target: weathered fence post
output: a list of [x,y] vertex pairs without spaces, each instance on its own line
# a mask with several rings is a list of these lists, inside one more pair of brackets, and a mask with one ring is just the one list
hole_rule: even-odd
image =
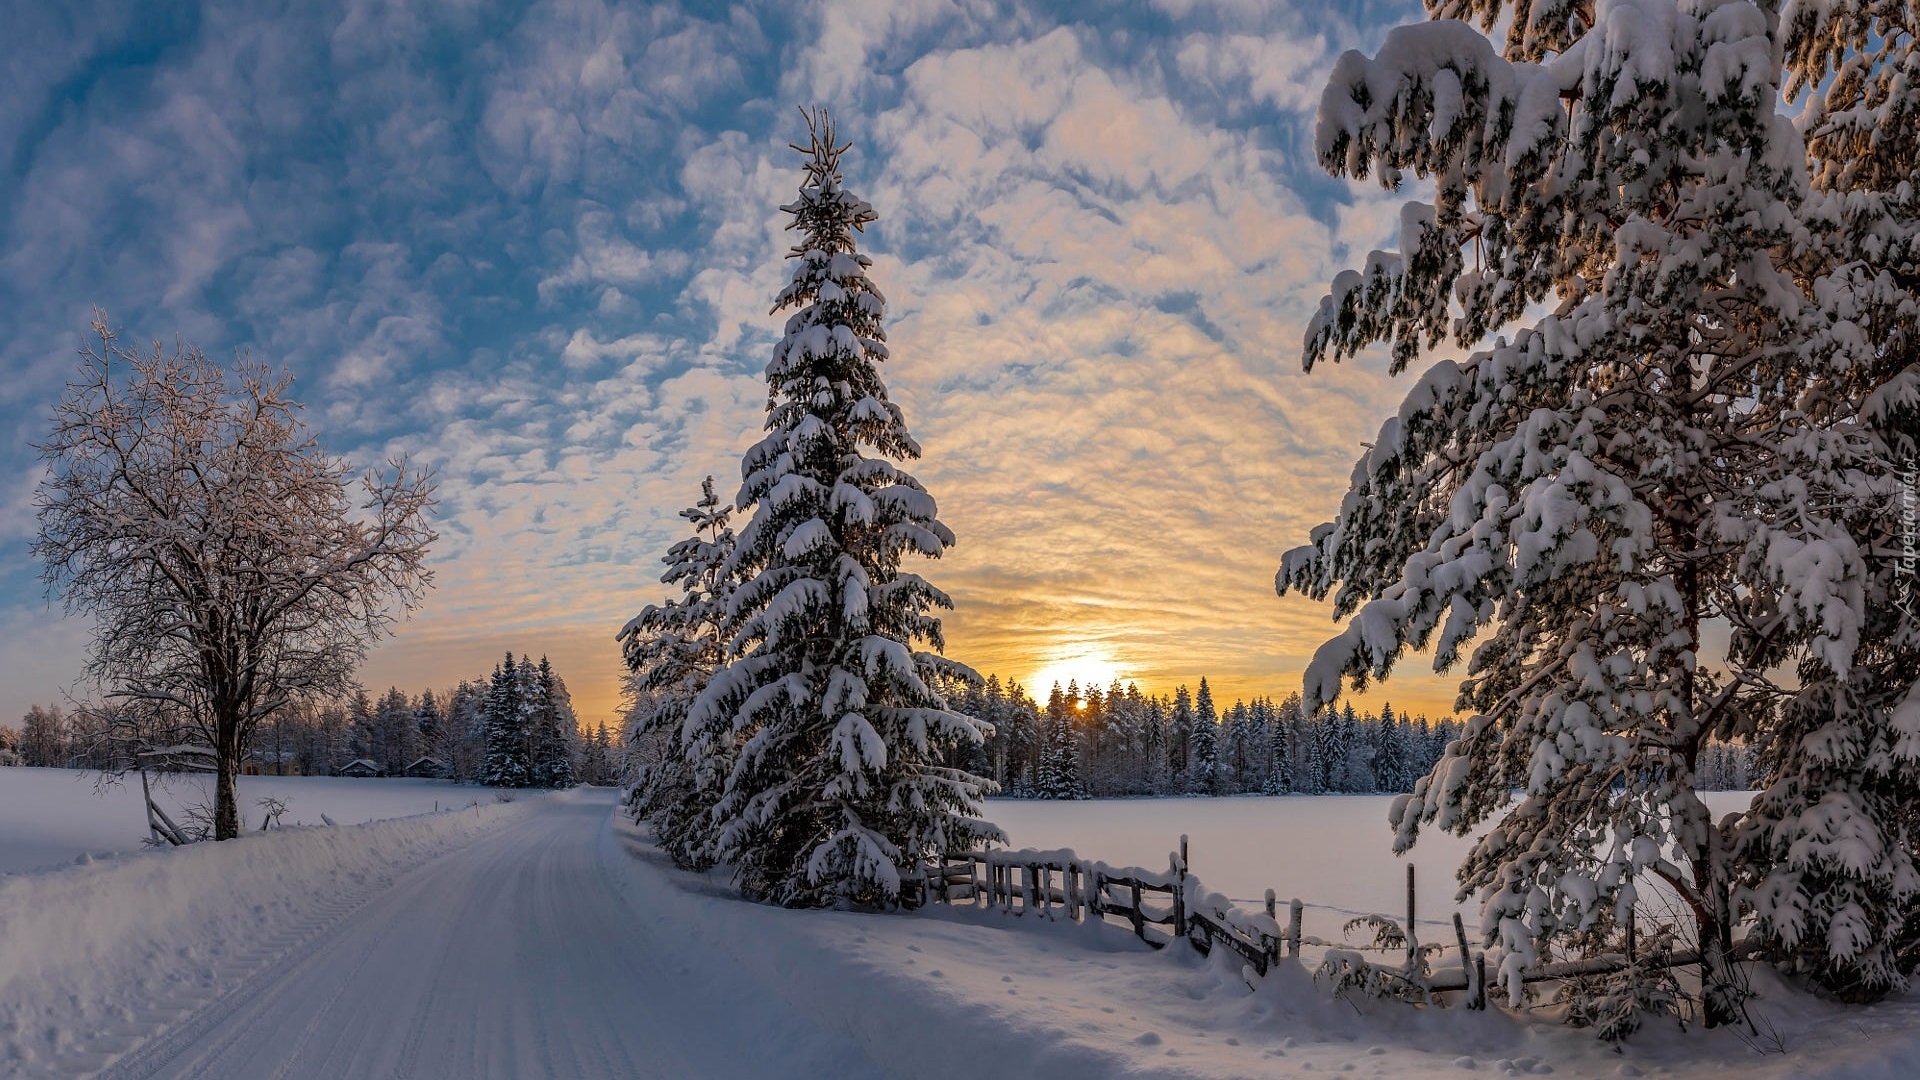
[[1303,903],[1297,898],[1293,898],[1290,902],[1290,913],[1288,933],[1288,943],[1289,955],[1297,960],[1300,953],[1303,916]]
[[1408,972],[1411,977],[1419,971],[1419,945],[1416,926],[1416,905],[1415,865],[1410,863],[1407,866],[1407,910],[1406,935]]
[[1131,883],[1131,898],[1132,908],[1130,912],[1130,917],[1136,936],[1146,940],[1143,906],[1142,885],[1136,880]]
[[1188,836],[1182,833],[1179,843],[1178,862],[1173,899],[1173,907],[1174,933],[1175,937],[1186,937],[1188,933],[1185,890],[1188,862]]
[[1269,954],[1266,959],[1266,963],[1261,970],[1261,975],[1265,974],[1267,969],[1277,964],[1281,957],[1281,940],[1278,936],[1277,917],[1277,897],[1274,889],[1268,888],[1265,892],[1264,898],[1265,904],[1265,912],[1269,920],[1276,923],[1275,931],[1276,935],[1269,948]]
[[1470,1001],[1470,1008],[1483,1011],[1486,1007],[1486,996],[1487,986],[1485,960],[1485,952],[1475,955],[1475,971],[1473,995]]
[[1461,965],[1467,1008],[1472,1009],[1479,1008],[1474,999],[1474,977],[1472,957],[1461,916],[1457,910],[1452,917],[1458,946],[1461,952]]

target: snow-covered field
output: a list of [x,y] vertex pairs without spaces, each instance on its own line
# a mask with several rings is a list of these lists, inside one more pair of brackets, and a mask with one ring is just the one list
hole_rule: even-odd
[[[206,1080],[351,1076],[730,1077],[1309,1078],[1332,1072],[1379,1078],[1535,1074],[1590,1078],[1647,1075],[1697,1080],[1731,1070],[1764,1080],[1909,1079],[1920,1056],[1920,996],[1865,1009],[1838,1009],[1761,979],[1768,1038],[1651,1027],[1618,1052],[1540,1016],[1335,1000],[1292,964],[1251,982],[1222,950],[1207,959],[1180,945],[1154,952],[1122,930],[962,906],[891,915],[790,911],[743,903],[728,890],[723,869],[701,877],[674,871],[615,810],[615,793],[590,789],[497,802],[359,826],[405,788],[370,781],[297,784],[344,827],[287,829],[223,844],[133,854],[0,879],[0,1077],[200,1077]],[[992,805],[1019,844],[1071,844],[1093,858],[1158,865],[1185,830],[1197,872],[1236,896],[1257,896],[1260,881],[1366,910],[1403,895],[1374,798],[1292,798]],[[90,803],[89,786],[52,787],[71,812]]]
[[[0,875],[70,863],[83,855],[95,858],[140,850],[147,833],[138,777],[102,788],[99,773],[55,769],[0,768]],[[312,777],[241,777],[239,783],[241,816],[246,829],[258,829],[263,814],[256,801],[270,795],[288,803],[283,825],[321,825],[323,814],[342,825],[415,815],[494,799],[490,790],[433,780]],[[212,804],[211,778],[203,775],[165,776],[157,800],[177,818],[185,805]]]
[[[1378,912],[1404,918],[1407,862],[1416,866],[1417,912],[1421,922],[1450,927],[1456,889],[1454,872],[1472,841],[1429,829],[1405,858],[1394,855],[1387,815],[1393,796],[1324,796],[1122,799],[1072,802],[990,799],[987,816],[1002,827],[1015,848],[1073,848],[1081,857],[1163,871],[1182,834],[1189,837],[1189,865],[1208,887],[1255,909],[1262,904],[1265,890],[1272,887],[1283,906],[1291,897],[1303,900],[1305,932],[1335,941],[1344,922],[1353,915]],[[1740,808],[1752,797],[1748,793],[1712,792],[1705,799],[1716,815]],[[1479,907],[1471,901],[1457,906],[1471,927]]]

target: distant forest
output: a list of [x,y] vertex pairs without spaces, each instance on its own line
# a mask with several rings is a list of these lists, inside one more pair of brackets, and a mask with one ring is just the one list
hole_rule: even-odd
[[[489,676],[460,682],[450,690],[410,695],[395,686],[376,699],[363,689],[344,699],[292,703],[273,714],[255,730],[244,772],[261,774],[419,776],[513,787],[617,782],[621,752],[604,722],[591,732],[581,730],[565,684],[546,661],[508,656]],[[71,711],[35,705],[17,729],[0,725],[0,764],[118,771],[131,765],[136,749],[123,737],[112,707],[82,707]],[[170,753],[162,767],[177,767],[184,755]]]
[[[1378,713],[1357,713],[1351,705],[1307,715],[1297,692],[1277,701],[1268,695],[1219,708],[1204,677],[1194,693],[1183,685],[1170,696],[1144,696],[1134,684],[1082,689],[1075,683],[1053,686],[1044,705],[1031,698],[1021,686],[995,677],[973,686],[956,682],[947,689],[952,708],[993,725],[994,735],[953,763],[993,779],[1007,796],[1054,799],[1181,795],[1377,793],[1407,792],[1430,769],[1461,729],[1455,720],[1402,715],[1385,703]],[[1707,790],[1745,790],[1751,775],[1751,751],[1745,747],[1711,743],[1701,756],[1699,786]]]

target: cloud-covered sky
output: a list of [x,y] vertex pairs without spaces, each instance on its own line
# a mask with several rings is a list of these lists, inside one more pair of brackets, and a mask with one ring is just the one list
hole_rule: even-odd
[[[767,312],[785,277],[782,204],[797,187],[798,104],[830,105],[854,142],[847,179],[882,215],[866,239],[890,307],[888,381],[926,453],[915,466],[960,545],[925,574],[953,594],[948,654],[1028,683],[1111,664],[1152,691],[1210,676],[1220,697],[1291,691],[1314,648],[1334,631],[1326,605],[1272,595],[1278,558],[1335,510],[1354,457],[1406,388],[1374,361],[1300,372],[1301,327],[1334,273],[1391,241],[1400,196],[1327,179],[1309,154],[1313,110],[1333,57],[1419,15],[1416,2],[985,4],[963,0],[671,6],[555,0],[410,5],[369,0],[138,5],[30,0],[8,5],[10,54],[0,81],[0,592],[0,723],[57,694],[77,674],[86,633],[48,604],[32,560],[34,451],[96,303],[134,340],[183,336],[216,355],[240,348],[289,368],[325,446],[364,464],[403,451],[440,472],[438,589],[362,669],[368,684],[418,689],[484,673],[504,649],[551,655],[589,721],[612,715],[621,668],[612,633],[641,606],[664,596],[657,563],[709,472],[730,492],[764,415],[763,369],[781,321]],[[1452,683],[1410,663],[1385,689],[1396,702],[1441,711]]]

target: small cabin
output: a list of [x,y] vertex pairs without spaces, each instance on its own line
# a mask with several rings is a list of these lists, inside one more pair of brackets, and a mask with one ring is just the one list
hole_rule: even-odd
[[410,778],[444,779],[451,775],[451,771],[445,762],[439,758],[431,755],[425,755],[408,764],[403,771],[403,775]]
[[336,770],[335,775],[346,777],[359,777],[364,778],[385,776],[385,772],[377,764],[370,760],[362,758],[352,761]]

